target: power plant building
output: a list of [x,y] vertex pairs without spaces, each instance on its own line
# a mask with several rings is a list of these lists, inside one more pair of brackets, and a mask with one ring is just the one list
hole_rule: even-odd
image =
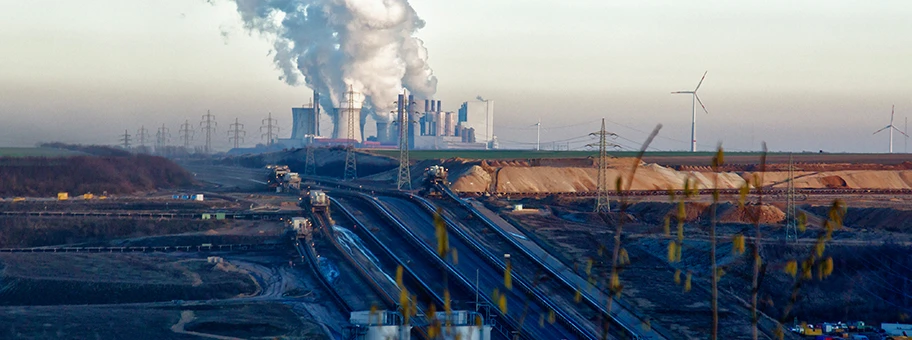
[[465,127],[474,129],[477,142],[483,143],[492,144],[495,139],[493,128],[494,126],[494,100],[476,100],[465,102],[462,104],[458,112],[458,120],[459,124]]

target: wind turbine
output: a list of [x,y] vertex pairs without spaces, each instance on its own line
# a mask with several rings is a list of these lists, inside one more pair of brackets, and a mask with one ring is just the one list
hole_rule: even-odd
[[893,125],[894,117],[895,105],[893,105],[891,109],[891,115],[890,124],[885,127],[878,130],[873,133],[876,134],[884,130],[889,129],[890,134],[889,147],[889,153],[893,153],[893,131],[895,130],[900,133],[907,137],[909,136],[906,133],[900,130]]
[[670,92],[673,94],[691,94],[693,103],[692,104],[692,118],[691,141],[691,151],[696,153],[695,121],[696,113],[695,105],[698,101],[706,114],[709,114],[702,102],[698,97],[697,92],[703,81],[708,71],[706,71],[696,87],[693,91],[682,91]]

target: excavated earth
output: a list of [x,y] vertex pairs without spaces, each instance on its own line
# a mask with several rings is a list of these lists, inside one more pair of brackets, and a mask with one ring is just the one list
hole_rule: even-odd
[[[451,187],[456,192],[538,193],[584,192],[596,190],[598,174],[596,162],[592,159],[561,159],[501,161],[455,159],[420,163],[414,168],[421,169],[432,164],[441,163],[448,168]],[[662,190],[682,188],[686,179],[691,178],[698,188],[738,189],[748,180],[754,185],[754,178],[760,178],[764,187],[785,188],[788,177],[788,164],[769,164],[763,172],[757,164],[728,165],[721,168],[717,175],[709,166],[681,165],[660,165],[656,163],[639,162],[629,190]],[[871,189],[912,189],[912,163],[904,162],[890,165],[841,163],[830,164],[810,163],[798,163],[793,165],[796,188],[848,188]],[[609,161],[607,175],[608,184],[614,189],[619,177],[623,183],[629,181],[637,160],[632,158],[614,158]]]

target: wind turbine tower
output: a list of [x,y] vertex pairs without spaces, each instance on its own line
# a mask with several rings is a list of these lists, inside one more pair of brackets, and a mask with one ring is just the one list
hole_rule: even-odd
[[895,104],[891,109],[891,115],[890,124],[885,127],[878,130],[873,133],[876,134],[884,130],[889,129],[890,134],[889,135],[889,153],[893,154],[893,132],[894,130],[902,134],[907,137],[909,136],[904,132],[895,127],[893,123],[894,122],[894,118]]
[[696,153],[695,119],[696,117],[696,110],[695,105],[699,102],[703,110],[708,114],[708,112],[702,102],[698,97],[697,92],[703,81],[708,71],[706,71],[703,76],[694,90],[690,91],[680,91],[670,92],[673,94],[692,94],[692,118],[691,141],[691,151]]

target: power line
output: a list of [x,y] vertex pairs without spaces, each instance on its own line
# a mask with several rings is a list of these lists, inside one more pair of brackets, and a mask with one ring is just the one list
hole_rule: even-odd
[[260,137],[265,137],[267,142],[267,147],[273,144],[275,138],[280,130],[277,120],[271,117],[271,112],[269,112],[268,117],[262,120],[262,124],[263,124],[260,128],[260,132],[264,132]]
[[200,123],[201,130],[205,132],[206,134],[205,148],[204,151],[206,154],[211,153],[211,134],[216,131],[217,127],[217,123],[215,120],[215,116],[211,114],[209,110],[207,110],[207,114],[202,116],[202,120]]

